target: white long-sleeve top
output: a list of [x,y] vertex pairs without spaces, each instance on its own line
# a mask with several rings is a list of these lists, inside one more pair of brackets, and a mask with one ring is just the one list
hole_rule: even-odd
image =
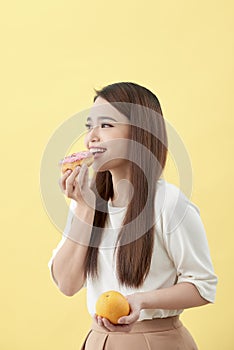
[[[185,196],[181,190],[176,186],[160,178],[157,183],[157,189],[154,206],[156,211],[155,226],[155,239],[150,271],[141,288],[131,288],[120,285],[118,281],[116,270],[114,250],[116,241],[126,209],[113,206],[110,199],[108,203],[108,213],[106,225],[103,234],[103,238],[99,248],[98,263],[99,278],[94,280],[87,278],[84,287],[87,287],[87,305],[90,315],[93,316],[95,312],[95,304],[100,294],[109,290],[115,290],[120,292],[124,295],[128,295],[136,292],[143,292],[172,286],[177,283],[185,282],[189,282],[195,285],[202,297],[212,303],[215,299],[217,281],[217,277],[214,271],[211,259],[205,230],[200,215],[199,208]],[[145,309],[141,311],[139,320],[157,318],[162,318],[180,314],[183,310]],[[57,246],[53,251],[52,256],[48,264],[53,280],[52,267],[53,259],[69,235],[70,228],[74,209],[77,203],[72,199],[66,226],[61,240]]]

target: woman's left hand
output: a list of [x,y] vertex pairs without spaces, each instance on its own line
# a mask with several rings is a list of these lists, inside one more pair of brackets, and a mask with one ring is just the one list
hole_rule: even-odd
[[141,304],[137,294],[138,293],[127,296],[126,297],[130,306],[130,312],[128,316],[124,316],[120,318],[119,317],[118,323],[117,325],[110,322],[108,319],[98,316],[95,314],[94,318],[98,325],[105,328],[106,330],[114,332],[129,332],[132,328],[135,322],[139,319],[141,307]]

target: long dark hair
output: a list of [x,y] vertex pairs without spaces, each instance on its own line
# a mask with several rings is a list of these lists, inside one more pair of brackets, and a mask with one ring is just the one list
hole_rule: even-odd
[[[148,89],[135,83],[129,82],[119,82],[107,86],[100,90],[95,90],[96,94],[94,101],[100,96],[111,104],[127,117],[130,121],[130,140],[136,141],[136,145],[143,145],[140,149],[134,150],[134,146],[128,151],[131,153],[130,162],[131,169],[130,180],[134,190],[133,196],[127,208],[126,212],[118,238],[117,247],[115,250],[117,271],[119,282],[124,285],[130,287],[140,287],[149,273],[154,243],[155,231],[155,198],[157,181],[162,173],[166,163],[167,153],[167,136],[165,124],[160,104],[157,97]],[[104,228],[107,216],[107,203],[109,199],[113,197],[113,190],[112,177],[109,171],[95,173],[93,178],[92,187],[97,196],[95,214],[90,242],[87,252],[85,263],[85,275],[94,278],[98,277],[98,253],[101,240],[100,229],[98,234],[95,228]]]

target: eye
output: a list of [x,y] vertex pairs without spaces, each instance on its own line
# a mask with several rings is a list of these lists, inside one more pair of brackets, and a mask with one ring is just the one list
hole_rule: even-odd
[[113,127],[113,125],[106,123],[102,123],[101,126],[102,128],[106,128]]
[[93,127],[89,124],[85,124],[86,129],[89,130]]

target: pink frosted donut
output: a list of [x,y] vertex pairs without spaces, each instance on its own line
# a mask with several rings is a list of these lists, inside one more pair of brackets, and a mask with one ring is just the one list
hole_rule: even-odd
[[67,156],[59,162],[59,164],[61,167],[62,172],[64,173],[69,169],[73,171],[77,165],[78,166],[79,166],[85,163],[88,167],[89,166],[93,163],[94,157],[92,153],[88,151],[82,151],[80,152],[74,153],[68,156]]

